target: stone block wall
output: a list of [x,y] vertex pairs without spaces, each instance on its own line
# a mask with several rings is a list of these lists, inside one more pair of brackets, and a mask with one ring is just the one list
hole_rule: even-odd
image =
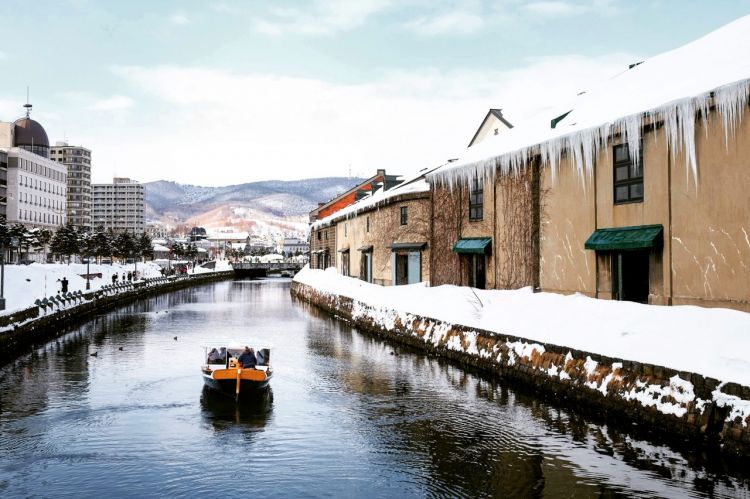
[[661,366],[602,356],[597,354],[444,322],[414,314],[376,307],[346,297],[321,292],[310,286],[293,281],[292,294],[352,323],[357,327],[391,339],[530,386],[552,397],[600,409],[608,415],[646,424],[663,431],[719,444],[729,452],[750,456],[750,387],[726,383],[694,373],[676,370]]

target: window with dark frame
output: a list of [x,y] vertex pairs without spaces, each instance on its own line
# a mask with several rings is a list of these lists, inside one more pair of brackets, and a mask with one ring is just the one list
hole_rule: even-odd
[[407,225],[408,221],[408,213],[407,206],[403,206],[401,207],[400,208],[400,225]]
[[621,204],[637,202],[642,202],[644,198],[643,171],[643,150],[642,145],[639,149],[639,157],[636,163],[631,159],[628,143],[618,145],[613,148],[613,163],[614,167],[613,174],[613,186],[614,204]]
[[484,180],[477,177],[470,182],[469,195],[469,221],[479,221],[483,219],[483,188]]

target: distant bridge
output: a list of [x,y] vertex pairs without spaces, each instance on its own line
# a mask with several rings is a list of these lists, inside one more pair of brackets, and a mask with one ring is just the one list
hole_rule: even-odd
[[306,264],[302,263],[292,262],[269,262],[265,263],[247,262],[239,262],[237,263],[233,263],[232,266],[236,276],[241,277],[263,277],[270,273],[287,271],[286,272],[296,273]]

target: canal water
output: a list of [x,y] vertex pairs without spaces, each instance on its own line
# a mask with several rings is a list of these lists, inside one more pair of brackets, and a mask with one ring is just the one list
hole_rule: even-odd
[[[635,427],[623,429],[599,425],[576,413],[534,398],[530,392],[511,388],[438,359],[383,342],[290,297],[288,280],[221,282],[151,298],[101,316],[0,369],[0,497],[153,497],[157,496],[226,497],[748,497],[750,469],[679,443],[665,443]],[[203,390],[199,369],[205,346],[224,344],[233,339],[257,347],[270,346],[275,375],[269,393],[244,406]]]

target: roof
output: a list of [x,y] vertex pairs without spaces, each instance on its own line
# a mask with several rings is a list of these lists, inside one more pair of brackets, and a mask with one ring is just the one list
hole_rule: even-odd
[[[627,141],[635,158],[639,152],[641,128],[644,118],[663,122],[667,139],[671,147],[685,149],[685,164],[697,183],[697,167],[695,157],[694,120],[697,113],[715,105],[727,134],[732,134],[747,102],[750,89],[750,58],[745,56],[750,50],[750,16],[745,16],[693,42],[645,61],[597,85],[592,84],[587,91],[558,106],[556,111],[541,113],[500,134],[493,136],[465,150],[458,160],[429,175],[427,179],[452,185],[458,181],[465,182],[475,176],[494,176],[498,170],[503,174],[522,168],[536,155],[555,172],[563,153],[571,155],[574,168],[581,174],[593,172],[594,159],[600,150],[607,147],[612,135],[618,133]],[[551,122],[567,113],[553,128]]]
[[361,212],[372,209],[376,207],[388,204],[400,196],[407,194],[429,192],[429,186],[424,177],[431,172],[436,170],[441,167],[434,167],[431,169],[424,169],[411,177],[405,180],[399,185],[388,190],[384,190],[382,187],[375,192],[344,208],[310,225],[313,230],[320,228],[340,219],[352,217]]
[[17,146],[38,146],[49,147],[49,142],[47,134],[45,130],[40,123],[27,117],[15,120],[14,145]]
[[502,109],[491,108],[485,116],[485,117],[480,124],[467,147],[471,147],[482,129],[487,122],[491,115],[493,116],[506,125],[510,129],[514,127],[510,122],[505,119],[502,113]]
[[342,208],[350,205],[358,200],[363,196],[372,193],[378,183],[382,184],[386,190],[400,183],[398,175],[387,175],[385,169],[378,169],[375,175],[355,185],[345,192],[336,196],[325,203],[321,203],[310,212],[310,221],[312,222],[320,218],[325,218],[338,211]]

